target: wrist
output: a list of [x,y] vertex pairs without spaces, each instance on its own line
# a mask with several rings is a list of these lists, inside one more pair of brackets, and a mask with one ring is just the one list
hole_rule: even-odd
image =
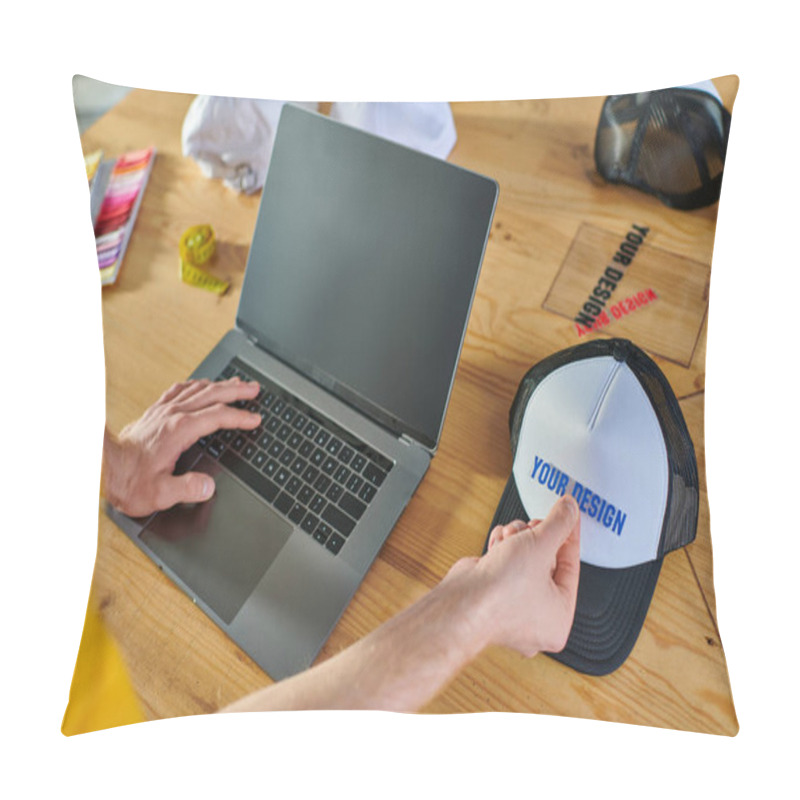
[[435,595],[440,592],[446,596],[445,602],[449,608],[448,616],[451,621],[451,628],[454,634],[453,638],[462,654],[465,663],[476,657],[492,642],[494,620],[491,582],[480,568],[478,560],[463,559],[454,565],[444,580],[431,594]]
[[124,512],[125,498],[126,494],[124,488],[124,455],[122,443],[106,428],[104,432],[101,477],[101,490],[104,497],[116,508]]

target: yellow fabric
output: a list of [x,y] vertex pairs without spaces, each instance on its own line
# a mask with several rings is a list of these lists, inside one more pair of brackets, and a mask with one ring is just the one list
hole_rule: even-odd
[[69,701],[62,723],[61,732],[67,736],[144,721],[145,719],[122,658],[97,611],[94,601],[90,598],[78,655],[71,685]]

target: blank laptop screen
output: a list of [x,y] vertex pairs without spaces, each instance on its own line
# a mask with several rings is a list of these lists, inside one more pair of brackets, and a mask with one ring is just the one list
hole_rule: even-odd
[[285,105],[275,144],[252,243],[237,318],[238,325],[257,337],[259,344],[390,428],[410,434],[431,448],[438,440],[477,280],[497,193],[495,181],[311,113]]

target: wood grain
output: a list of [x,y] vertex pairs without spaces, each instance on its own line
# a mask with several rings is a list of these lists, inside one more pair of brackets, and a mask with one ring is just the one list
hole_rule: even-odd
[[[498,179],[500,198],[439,449],[426,477],[318,658],[323,661],[369,632],[434,586],[459,557],[481,553],[491,519],[511,468],[507,414],[521,376],[541,358],[579,341],[573,322],[545,308],[546,298],[582,225],[624,237],[632,222],[650,227],[652,245],[681,259],[710,266],[717,208],[680,213],[632,189],[607,185],[595,174],[592,148],[602,97],[555,100],[452,104],[459,140],[449,160]],[[153,144],[159,151],[117,287],[103,291],[108,426],[115,432],[142,413],[170,384],[186,377],[233,323],[260,196],[239,196],[218,182],[203,178],[196,164],[180,153],[180,130],[191,96],[135,91],[83,136],[85,152],[101,147],[110,155]],[[692,356],[682,364],[655,356],[681,402],[697,451],[702,480],[700,525],[695,543],[667,556],[645,625],[631,656],[618,671],[601,679],[582,675],[543,655],[527,660],[502,649],[487,650],[424,709],[431,714],[496,710],[564,715],[731,735],[738,729],[722,646],[716,629],[711,544],[704,472],[703,419],[706,319],[703,315]],[[153,718],[208,712],[271,680],[135,547],[101,511],[93,587],[106,623],[118,641],[147,714]],[[212,269],[232,281],[231,290],[222,298],[182,284],[178,278],[177,241],[183,229],[203,221],[213,224],[220,245]],[[738,83],[732,76],[715,82],[727,106],[732,107]]]
[[[650,244],[648,234],[643,235],[631,228],[620,242],[620,236],[583,224],[574,239],[542,306],[577,323],[586,304],[590,306],[589,320],[580,325],[586,331],[596,324],[608,335],[630,339],[653,354],[689,367],[705,318],[708,304],[710,265],[670,253]],[[626,267],[614,261],[615,257],[632,259]],[[603,295],[599,302],[593,302],[596,287]],[[632,249],[627,239],[633,237],[637,248]],[[618,249],[627,245],[629,255]]]

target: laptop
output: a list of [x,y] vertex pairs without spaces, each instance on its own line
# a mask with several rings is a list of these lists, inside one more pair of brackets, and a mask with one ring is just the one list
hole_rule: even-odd
[[165,573],[275,681],[310,667],[421,481],[437,449],[498,194],[496,181],[293,105],[282,110],[247,263],[235,324],[190,377],[222,379],[235,375],[261,383],[261,393],[248,407],[261,413],[264,423],[254,431],[219,431],[193,445],[180,459],[175,471],[203,471],[214,476],[217,492],[207,503],[182,504],[144,519],[131,519],[109,507],[110,516]]

